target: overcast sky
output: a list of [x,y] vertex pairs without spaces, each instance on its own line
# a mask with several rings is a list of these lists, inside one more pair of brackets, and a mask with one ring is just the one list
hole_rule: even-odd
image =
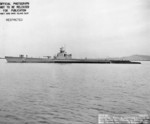
[[68,52],[73,54],[73,57],[107,57],[126,56],[136,54],[141,54],[150,55],[150,0],[30,0],[30,4],[29,15],[19,16],[14,16],[16,18],[23,18],[23,21],[19,22],[7,22],[5,19],[13,16],[7,16],[0,15],[0,56],[10,56],[8,55],[17,56],[20,54],[27,54],[31,56],[41,57],[47,55],[52,55],[56,54],[61,46],[65,45]]

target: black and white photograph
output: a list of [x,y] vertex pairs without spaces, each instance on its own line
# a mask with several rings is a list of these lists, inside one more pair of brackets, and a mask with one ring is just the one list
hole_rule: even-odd
[[0,124],[150,124],[150,0],[0,0]]

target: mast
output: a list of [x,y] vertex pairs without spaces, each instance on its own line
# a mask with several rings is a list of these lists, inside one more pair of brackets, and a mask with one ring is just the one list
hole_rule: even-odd
[[65,53],[65,51],[64,47],[61,47],[60,49],[60,53]]

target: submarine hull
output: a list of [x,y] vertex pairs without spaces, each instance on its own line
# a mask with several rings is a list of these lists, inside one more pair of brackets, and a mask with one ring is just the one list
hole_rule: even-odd
[[100,59],[57,59],[41,58],[28,58],[22,57],[24,58],[18,57],[5,56],[5,60],[6,59],[8,63],[67,63],[65,64],[70,63],[82,63],[87,64],[85,63],[98,64],[142,64],[139,62],[132,62],[128,60],[116,60]]

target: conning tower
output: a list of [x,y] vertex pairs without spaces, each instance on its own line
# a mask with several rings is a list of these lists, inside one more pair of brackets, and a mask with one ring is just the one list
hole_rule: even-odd
[[54,56],[54,59],[71,59],[72,57],[72,55],[71,54],[67,54],[67,53],[64,48],[65,47],[61,47],[60,50],[60,52],[56,54],[58,55]]

